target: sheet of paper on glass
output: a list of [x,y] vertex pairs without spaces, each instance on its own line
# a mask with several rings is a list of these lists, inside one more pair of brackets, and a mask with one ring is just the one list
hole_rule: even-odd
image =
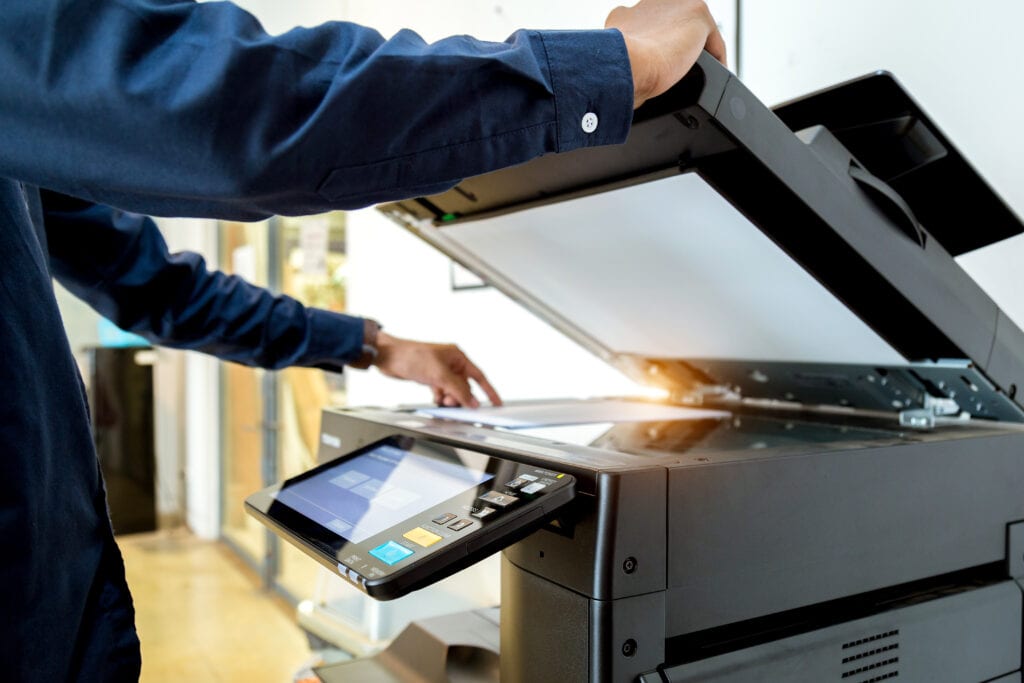
[[566,425],[609,423],[712,419],[728,417],[730,413],[719,410],[698,409],[644,401],[610,399],[594,401],[548,401],[497,407],[489,406],[476,409],[443,407],[422,409],[417,412],[423,415],[476,424],[514,429]]

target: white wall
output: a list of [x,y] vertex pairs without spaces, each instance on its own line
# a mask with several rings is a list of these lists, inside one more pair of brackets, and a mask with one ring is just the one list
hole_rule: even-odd
[[374,27],[387,37],[403,28],[410,28],[430,42],[452,35],[467,34],[485,40],[503,40],[514,31],[521,28],[548,29],[586,29],[603,27],[605,17],[616,3],[579,0],[564,0],[560,2],[547,2],[543,0],[506,0],[499,2],[481,2],[477,0],[441,0],[395,3],[383,3],[372,0],[343,0],[346,20]]
[[[949,0],[860,0],[856,2],[822,2],[818,0],[748,0],[742,4],[742,73],[744,82],[763,100],[771,105],[881,68],[893,73],[965,155],[1020,216],[1024,214],[1024,140],[1020,125],[1024,120],[1024,41],[1020,40],[1024,19],[1024,3],[1019,0],[990,0],[972,3]],[[1024,237],[1016,237],[959,258],[961,264],[1020,326],[1024,327],[1024,283],[1019,264],[1024,263]]]
[[279,34],[297,26],[308,27],[315,26],[323,22],[344,19],[346,0],[290,0],[284,3],[277,0],[234,0],[234,4],[244,7],[259,19],[265,30],[272,34]]

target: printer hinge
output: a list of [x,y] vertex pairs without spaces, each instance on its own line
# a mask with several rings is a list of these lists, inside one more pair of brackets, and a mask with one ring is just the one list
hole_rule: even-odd
[[899,413],[899,425],[908,428],[925,430],[934,428],[939,418],[953,416],[956,421],[966,421],[970,419],[970,413],[961,410],[956,401],[951,398],[939,398],[925,393],[922,407],[904,410]]
[[675,391],[670,393],[670,400],[676,404],[691,406],[701,406],[709,404],[720,404],[724,402],[738,401],[740,397],[732,388],[720,385],[699,384],[685,391]]

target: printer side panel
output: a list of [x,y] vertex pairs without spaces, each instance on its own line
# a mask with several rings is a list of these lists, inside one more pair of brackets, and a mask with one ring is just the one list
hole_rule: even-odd
[[579,496],[573,517],[558,519],[561,528],[544,528],[504,551],[502,578],[501,680],[506,681],[588,680],[596,682],[629,681],[664,662],[666,634],[666,469],[658,467],[624,472],[598,472],[595,496]]
[[1024,432],[972,438],[930,439],[895,446],[733,462],[714,466],[674,468],[669,476],[669,638],[1006,560],[1008,524],[1024,519]]
[[625,472],[602,472],[597,474],[595,496],[579,495],[570,513],[556,520],[558,527],[550,525],[504,551],[511,562],[531,572],[588,597],[607,600],[665,590],[666,583],[666,470],[660,466]]
[[859,683],[888,680],[1020,683],[1022,602],[1020,586],[1009,580],[992,585],[944,596],[729,653],[670,668],[661,675],[652,672],[641,679],[645,682],[698,683],[747,683],[751,681],[785,681],[794,683],[828,681]]

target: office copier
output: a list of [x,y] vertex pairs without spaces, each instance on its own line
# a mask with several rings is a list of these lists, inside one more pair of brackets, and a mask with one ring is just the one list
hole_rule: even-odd
[[[1024,231],[1024,226],[890,74],[877,73],[769,110],[734,76],[705,53],[682,83],[640,109],[626,144],[543,157],[518,167],[466,180],[445,194],[382,206],[387,214],[610,364],[669,398],[523,402],[477,413],[372,408],[324,410],[320,456],[337,491],[362,489],[363,507],[322,520],[274,488],[249,510],[365,592],[388,599],[425,585],[497,550],[502,552],[500,616],[476,613],[425,627],[344,680],[485,679],[508,681],[836,681],[1021,681],[1024,565],[1024,334],[953,258]],[[403,479],[373,478],[416,450],[464,484],[404,515],[403,506],[433,489],[434,464]],[[332,533],[310,542],[299,518]],[[428,663],[427,642],[449,659]],[[367,528],[344,514],[382,519]],[[501,656],[473,657],[474,646]]]

